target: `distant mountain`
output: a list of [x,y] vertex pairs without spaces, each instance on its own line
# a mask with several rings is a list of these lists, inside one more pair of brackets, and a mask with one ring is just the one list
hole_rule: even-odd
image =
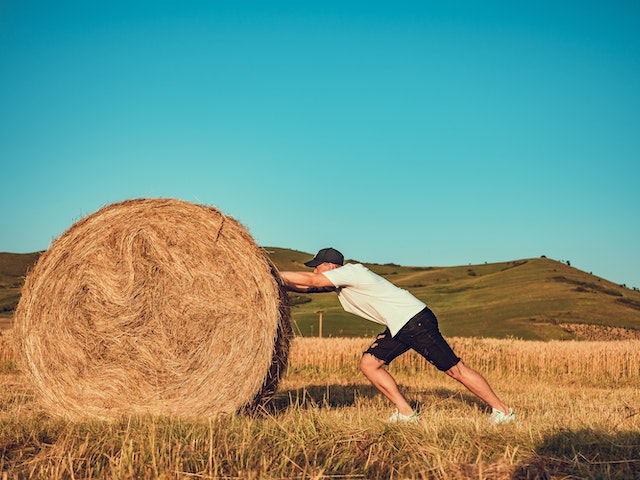
[[42,252],[23,254],[4,253],[0,252],[0,329],[7,328],[10,324],[10,320],[17,305],[20,298],[20,291],[23,284],[25,276],[28,270],[37,260]]
[[24,254],[6,253],[0,252],[0,288],[4,288],[12,286],[18,286],[22,285],[24,277],[26,274],[28,269],[35,263],[42,253],[43,252],[30,253]]
[[[441,330],[447,336],[467,336],[534,339],[567,339],[593,336],[597,338],[640,337],[640,292],[616,284],[558,261],[543,257],[488,264],[448,267],[426,266],[402,266],[394,264],[364,264],[369,268],[400,287],[407,289],[430,306],[439,318]],[[380,326],[354,316],[343,311],[334,293],[308,295],[291,293],[294,330],[304,336],[318,335],[319,311],[323,311],[323,336],[371,336],[381,330]],[[4,317],[5,327],[10,324],[11,317],[20,297],[20,288],[27,272],[42,253],[28,254],[0,253],[0,317]],[[263,247],[278,270],[310,270],[302,263],[313,256],[309,253],[276,247]]]

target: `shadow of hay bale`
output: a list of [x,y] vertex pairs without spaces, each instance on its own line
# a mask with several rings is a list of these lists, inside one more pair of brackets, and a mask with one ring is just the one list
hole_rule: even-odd
[[356,402],[358,398],[375,398],[380,395],[379,391],[374,387],[369,385],[353,384],[346,385],[311,385],[301,388],[283,391],[279,392],[270,399],[263,407],[270,413],[277,413],[291,407],[310,408],[315,408],[324,406],[335,407],[344,407],[353,406]]
[[45,409],[51,414],[71,418],[111,418],[125,414],[153,414],[190,417],[213,416],[258,404],[272,394],[286,365],[291,334],[289,310],[286,295],[273,265],[240,223],[215,208],[172,199],[136,199],[110,205],[76,223],[51,244],[28,275],[15,316],[15,328],[24,369]]

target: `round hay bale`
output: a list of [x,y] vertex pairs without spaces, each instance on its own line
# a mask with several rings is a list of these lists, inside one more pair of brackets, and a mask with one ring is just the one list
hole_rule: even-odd
[[215,208],[172,199],[141,199],[112,204],[77,222],[54,242],[28,274],[15,317],[15,330],[20,346],[23,367],[47,412],[70,419],[115,417],[125,414],[147,414],[189,417],[214,416],[258,404],[275,389],[288,357],[291,330],[287,297],[275,269],[244,227]]

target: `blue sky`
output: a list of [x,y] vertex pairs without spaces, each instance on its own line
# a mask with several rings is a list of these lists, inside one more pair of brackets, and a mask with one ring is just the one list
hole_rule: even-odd
[[0,160],[2,164],[0,251],[29,252],[44,249],[77,220],[113,202],[138,197],[172,197],[215,206],[242,222],[260,245],[292,248],[310,252],[329,245],[360,261],[414,265],[460,265],[547,256],[628,286],[640,286],[640,4],[631,1],[531,2],[364,2],[128,1],[92,2],[0,0]]

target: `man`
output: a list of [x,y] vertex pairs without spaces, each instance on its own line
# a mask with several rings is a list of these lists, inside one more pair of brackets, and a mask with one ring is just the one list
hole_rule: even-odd
[[387,327],[384,331],[362,356],[360,367],[365,376],[397,407],[389,422],[418,421],[418,414],[408,403],[399,390],[397,383],[384,367],[395,358],[410,349],[415,350],[437,368],[461,383],[469,390],[493,408],[490,420],[493,424],[507,423],[516,419],[513,411],[499,399],[483,376],[463,363],[455,354],[440,333],[436,317],[426,305],[409,292],[398,287],[360,264],[344,264],[344,256],[332,247],[320,250],[311,261],[305,262],[306,266],[314,268],[313,272],[287,271],[279,272],[288,290],[305,293],[336,290],[341,304],[346,311]]

